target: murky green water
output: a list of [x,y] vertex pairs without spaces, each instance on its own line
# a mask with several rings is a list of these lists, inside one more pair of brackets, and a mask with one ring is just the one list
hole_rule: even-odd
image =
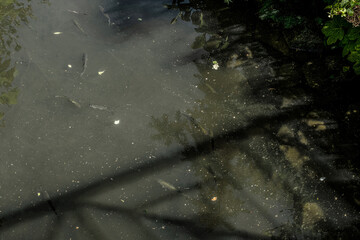
[[[33,1],[11,9],[13,0],[0,11],[2,40],[17,35],[10,44],[5,44],[1,53],[1,68],[0,189],[0,239],[260,239],[273,237],[281,239],[326,238],[335,233],[343,234],[344,229],[356,230],[359,199],[344,195],[339,186],[360,181],[358,175],[347,168],[338,168],[334,140],[338,135],[338,122],[332,115],[314,104],[314,96],[301,87],[297,63],[272,55],[256,35],[256,30],[242,22],[231,25],[229,20],[219,21],[221,12],[201,11],[183,4],[180,9],[163,7],[166,1],[64,0],[60,1]],[[22,16],[18,26],[9,13]]]

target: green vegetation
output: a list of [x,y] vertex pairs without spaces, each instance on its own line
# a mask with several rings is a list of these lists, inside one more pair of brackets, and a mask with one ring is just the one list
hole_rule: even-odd
[[261,20],[270,20],[286,29],[289,29],[301,24],[305,21],[304,20],[303,16],[290,12],[286,12],[282,10],[285,6],[286,2],[286,0],[279,0],[281,1],[273,0],[262,0],[261,2],[260,0],[261,6],[261,7],[258,13]]
[[[0,105],[12,105],[17,103],[18,89],[12,85],[13,83],[16,72],[16,70],[11,61],[10,54],[13,50],[18,51],[22,48],[17,42],[16,27],[23,23],[23,22],[27,23],[28,16],[31,16],[31,9],[29,4],[21,3],[15,0],[1,0],[0,3]],[[4,117],[4,113],[0,111],[0,120]]]
[[360,1],[358,0],[336,0],[333,4],[326,6],[328,7],[325,8],[330,9],[329,16],[329,17],[333,18],[335,16],[339,15],[342,17],[346,17],[349,22],[353,23],[354,27],[355,27],[359,26],[360,22],[359,13],[360,8],[359,7]]
[[[332,19],[326,22],[322,30],[327,39],[327,45],[334,45],[342,48],[342,56],[347,58],[349,61],[354,63],[353,66],[354,72],[360,76],[360,28],[358,27],[360,24],[360,0],[337,0],[331,5],[329,5],[325,8],[330,9],[329,16]],[[344,66],[344,71],[348,71],[348,67]]]
[[[353,69],[356,74],[360,75],[360,0],[330,0],[316,1],[280,0],[258,0],[259,6],[258,17],[262,20],[267,21],[281,28],[290,29],[305,27],[305,28],[317,26],[325,36],[326,45],[331,45],[333,49],[342,48],[342,56],[353,63]],[[343,71],[349,71],[349,66],[344,66]]]

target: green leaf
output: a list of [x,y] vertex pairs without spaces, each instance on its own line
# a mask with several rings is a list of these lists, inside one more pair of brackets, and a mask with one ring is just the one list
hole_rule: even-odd
[[360,53],[356,51],[352,52],[351,52],[347,59],[351,62],[360,62]]
[[342,19],[338,17],[335,17],[335,18],[327,22],[323,28],[322,27],[322,31],[327,38],[328,36],[327,43],[329,45],[330,45],[336,42],[338,41],[336,40],[342,40],[345,34],[345,33],[344,29],[345,25]]
[[329,37],[328,37],[327,41],[327,45],[330,45],[336,42],[338,39],[339,38],[331,36]]
[[[356,51],[357,49],[356,50],[357,43],[353,41],[350,41],[345,44],[343,46],[342,56],[344,57],[345,56],[350,52]],[[343,40],[342,43],[343,45]]]
[[359,64],[355,64],[353,67],[355,74],[360,75],[360,62]]
[[359,40],[360,38],[360,29],[358,28],[351,28],[348,33],[347,36],[349,40]]
[[346,45],[343,49],[342,53],[342,57],[346,56],[350,51],[350,48],[349,50],[348,45]]

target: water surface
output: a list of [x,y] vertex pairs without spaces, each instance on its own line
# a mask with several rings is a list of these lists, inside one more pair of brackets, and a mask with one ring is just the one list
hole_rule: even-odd
[[[255,34],[244,22],[224,28],[212,11],[180,10],[192,16],[190,22],[185,16],[170,24],[180,11],[163,7],[164,1],[62,0],[45,3],[31,2],[31,17],[16,28],[20,50],[11,49],[8,56],[17,73],[12,83],[18,93],[15,104],[2,104],[3,126],[0,130],[0,187],[1,239],[204,239],[255,239],[290,236],[298,238],[326,236],[328,227],[346,228],[357,219],[358,211],[330,183],[358,181],[358,176],[346,169],[336,169],[334,163],[338,156],[328,151],[332,138],[336,133],[337,123],[330,115],[313,107],[313,97],[299,86],[295,63],[271,55],[265,45],[251,36]],[[197,48],[197,42],[206,40],[208,45]],[[83,60],[84,53],[87,57],[85,72]]]

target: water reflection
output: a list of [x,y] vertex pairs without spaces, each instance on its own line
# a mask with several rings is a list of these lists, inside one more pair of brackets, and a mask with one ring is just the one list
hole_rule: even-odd
[[[28,19],[31,15],[31,7],[29,4],[16,1],[1,1],[0,6],[0,108],[0,121],[2,120],[5,114],[4,109],[1,105],[13,105],[17,103],[17,98],[19,93],[19,89],[15,87],[13,83],[16,73],[16,68],[13,63],[11,59],[12,51],[19,51],[21,48],[17,40],[17,26],[28,23]],[[1,123],[4,124],[3,120]]]
[[[184,7],[177,16],[189,15],[194,24],[200,26],[195,30],[204,34],[197,37],[192,45],[193,48],[204,48],[207,52],[197,64],[199,74],[195,76],[199,81],[197,88],[204,92],[204,98],[196,100],[197,105],[185,111],[197,123],[189,126],[183,113],[179,111],[172,117],[166,114],[159,118],[152,118],[151,126],[159,131],[153,138],[169,145],[177,143],[184,147],[184,161],[191,159],[194,174],[207,183],[199,191],[200,200],[196,203],[201,218],[212,230],[224,227],[228,230],[235,230],[239,223],[247,229],[253,229],[255,225],[258,231],[283,238],[325,237],[333,228],[346,229],[357,220],[357,211],[332,185],[341,174],[344,182],[359,180],[351,171],[340,171],[333,165],[338,157],[328,151],[336,134],[337,124],[326,112],[314,110],[312,97],[304,91],[300,83],[297,73],[293,74],[292,65],[270,57],[261,45],[249,39],[237,37],[235,42],[232,36],[223,34],[223,28],[217,27],[213,18],[210,32],[204,19],[206,12],[195,11],[190,7]],[[210,142],[204,129],[210,129],[215,134],[211,137],[215,147],[210,147]],[[236,26],[234,35],[240,36],[244,31],[245,26]],[[220,63],[220,71],[213,66],[214,60]],[[289,67],[290,71],[286,70],[287,77],[282,76],[284,69]],[[336,229],[340,235],[346,233]],[[225,51],[229,47],[233,53]],[[181,9],[181,3],[175,7]]]
[[[339,172],[333,163],[338,156],[327,149],[337,129],[336,121],[326,112],[313,107],[314,97],[301,88],[297,64],[271,55],[261,43],[249,37],[255,33],[245,24],[225,25],[220,13],[206,10],[201,1],[190,1],[190,7],[177,5],[181,12],[147,19],[150,3],[157,6],[155,13],[162,7],[158,1],[139,1],[145,8],[137,9],[135,4],[121,12],[116,5],[113,9],[103,1],[96,1],[104,7],[103,12],[84,1],[73,7],[73,1],[65,1],[38,12],[44,17],[48,11],[61,14],[54,20],[63,21],[52,25],[35,24],[29,36],[37,35],[36,41],[25,38],[32,60],[33,88],[25,91],[28,102],[36,101],[35,106],[26,105],[33,113],[20,115],[30,121],[25,124],[13,121],[17,139],[11,139],[15,132],[7,131],[14,152],[0,151],[4,172],[0,177],[9,176],[7,186],[1,186],[10,201],[2,201],[0,226],[3,236],[14,239],[26,235],[39,239],[117,239],[121,237],[129,239],[216,239],[325,238],[337,231],[341,237],[343,230],[355,220],[358,212],[332,183],[358,180],[348,171]],[[88,35],[84,35],[72,22],[74,16],[66,10],[88,12],[79,23]],[[124,32],[114,34],[115,27],[109,25],[103,13],[114,19],[117,14]],[[88,67],[81,78],[81,57],[85,51],[90,55]],[[144,19],[127,22],[126,15]],[[179,20],[193,21],[197,32],[192,31],[193,26]],[[100,67],[107,67],[103,75],[98,74]],[[59,37],[51,34],[56,30],[63,32]],[[114,119],[121,119],[115,127]],[[194,52],[191,47],[201,49]],[[74,68],[66,67],[69,62]]]

